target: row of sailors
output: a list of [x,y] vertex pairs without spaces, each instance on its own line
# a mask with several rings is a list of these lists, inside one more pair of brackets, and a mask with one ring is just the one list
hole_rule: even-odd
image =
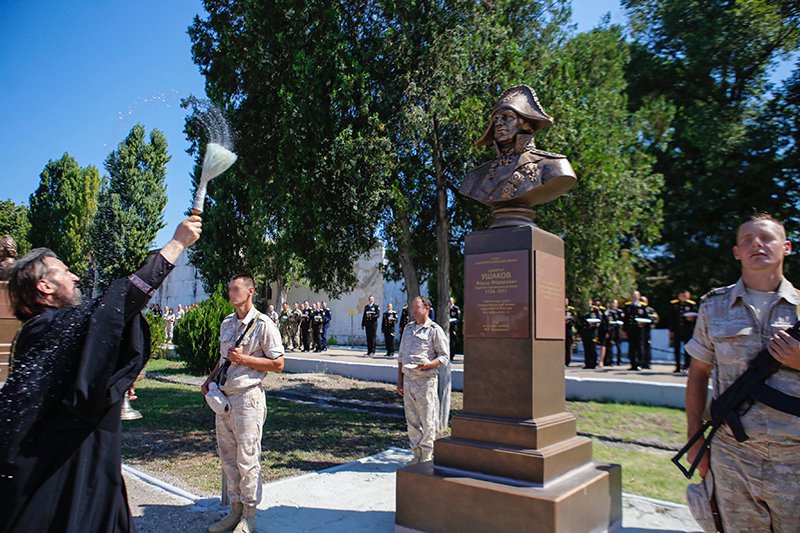
[[[388,303],[381,320],[381,308],[375,301],[374,297],[370,294],[368,301],[363,310],[361,328],[366,332],[367,348],[367,355],[374,355],[376,351],[378,322],[380,322],[388,357],[394,356],[395,346],[396,326],[399,325],[399,334],[401,339],[405,328],[411,319],[407,304],[403,306],[399,316],[392,303]],[[449,309],[449,331],[451,352],[455,352],[460,332],[460,325],[462,320],[461,309],[456,305],[455,299],[451,297]],[[432,307],[429,311],[429,318],[435,322],[435,313]]]
[[[280,313],[276,312],[273,305],[269,305],[266,313],[279,328],[285,349],[292,350],[322,352],[328,350],[327,335],[332,316],[328,303],[324,301],[311,304],[305,300],[302,305],[298,301],[291,306],[284,302]],[[410,320],[408,306],[404,305],[399,316],[390,302],[380,321],[388,356],[393,356],[395,352],[395,335],[398,324],[401,338],[403,330]],[[375,355],[378,323],[381,316],[381,308],[375,301],[374,297],[370,295],[363,311],[361,327],[366,331],[368,354]],[[451,346],[455,346],[459,333],[461,318],[461,310],[451,297],[449,312]],[[434,310],[430,309],[430,319],[435,320]]]
[[[608,308],[604,307],[599,299],[594,299],[584,313],[577,313],[574,307],[566,300],[565,323],[566,327],[565,364],[569,365],[571,361],[572,349],[576,331],[580,336],[584,350],[584,368],[593,368],[613,365],[615,357],[617,366],[622,364],[621,344],[623,332],[628,342],[628,356],[631,370],[650,369],[652,356],[651,339],[651,330],[659,321],[659,315],[649,304],[647,297],[641,295],[639,291],[634,291],[629,302],[619,309],[617,300],[612,300]],[[678,293],[678,297],[670,302],[670,314],[668,321],[670,332],[670,340],[673,347],[675,364],[674,372],[684,372],[689,366],[688,355],[682,350],[682,346],[691,339],[698,307],[691,299],[688,291],[683,290]]]
[[325,301],[314,303],[310,305],[308,301],[304,301],[302,306],[296,301],[291,308],[288,303],[284,303],[280,313],[276,312],[271,304],[266,314],[276,323],[281,334],[284,347],[290,350],[300,350],[304,352],[319,352],[328,351],[327,334],[332,317],[330,309]]

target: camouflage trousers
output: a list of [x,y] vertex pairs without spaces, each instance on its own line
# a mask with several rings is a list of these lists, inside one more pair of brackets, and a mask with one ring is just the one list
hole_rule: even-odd
[[287,349],[290,345],[292,350],[299,350],[301,345],[300,330],[300,326],[298,322],[291,322],[288,327],[288,331],[290,343],[284,345]]
[[228,494],[231,502],[240,502],[249,506],[256,506],[262,498],[261,469],[260,461],[263,426],[266,416],[266,404],[264,391],[259,385],[240,393],[227,394],[231,409],[223,415],[216,415],[216,431],[219,454],[226,478]]
[[411,370],[404,374],[403,386],[404,390],[403,397],[409,440],[415,463],[431,461],[433,457],[433,447],[437,429],[438,409],[439,411],[437,390],[438,386],[438,374],[436,370],[426,371]]
[[769,532],[784,533],[800,531],[800,452],[800,445],[765,442],[752,442],[738,443],[730,436],[722,434],[712,442],[711,457],[711,469],[714,475],[717,502],[726,532]]
[[289,325],[285,322],[281,322],[279,329],[281,336],[282,343],[285,349],[289,349],[292,347],[290,333],[290,329]]

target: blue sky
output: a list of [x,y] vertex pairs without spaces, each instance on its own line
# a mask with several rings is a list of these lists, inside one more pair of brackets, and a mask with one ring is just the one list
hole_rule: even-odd
[[[190,94],[204,96],[204,80],[191,60],[190,43],[186,30],[195,15],[203,11],[200,0],[139,0],[132,2],[105,0],[90,1],[0,0],[0,107],[3,111],[0,126],[0,198],[27,204],[29,195],[37,188],[39,174],[49,159],[58,159],[66,151],[83,166],[93,164],[104,173],[102,165],[105,158],[136,122],[142,122],[147,129],[158,128],[164,132],[170,145],[171,160],[167,174],[168,200],[165,215],[167,227],[158,234],[156,245],[163,246],[191,203],[190,180],[192,161],[185,151],[189,147],[182,132],[185,113],[178,105],[180,98]],[[618,0],[573,0],[573,17],[579,32],[595,27],[606,12],[611,12],[612,22],[625,22]],[[785,62],[776,74],[779,79],[790,74],[791,64]]]

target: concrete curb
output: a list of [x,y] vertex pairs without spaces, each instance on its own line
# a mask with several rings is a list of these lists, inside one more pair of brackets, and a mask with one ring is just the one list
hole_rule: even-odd
[[219,501],[215,498],[206,499],[193,494],[167,482],[143,472],[126,464],[122,464],[122,471],[127,474],[137,478],[143,482],[159,489],[172,495],[185,500],[189,503],[203,507],[210,508],[217,507],[217,504],[207,505],[213,501]]
[[[356,379],[389,383],[396,383],[397,373],[397,367],[393,365],[370,363],[335,361],[320,359],[298,358],[288,356],[284,356],[286,372],[299,373],[323,373],[339,375]],[[454,369],[452,371],[452,389],[458,391],[463,390],[463,369]]]
[[[685,409],[685,384],[663,383],[648,381],[578,377],[565,376],[567,400],[578,400],[609,401],[678,408]],[[285,371],[295,373],[323,373],[339,375],[356,379],[389,383],[396,383],[397,371],[395,366],[386,364],[336,361],[285,356]],[[463,368],[454,369],[452,371],[452,390],[463,391]]]

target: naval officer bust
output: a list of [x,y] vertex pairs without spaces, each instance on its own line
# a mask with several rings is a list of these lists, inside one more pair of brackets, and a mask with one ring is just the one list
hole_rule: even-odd
[[[490,122],[483,136],[477,141],[477,145],[494,145],[497,154],[496,158],[468,172],[460,188],[459,193],[495,208],[495,227],[518,224],[523,219],[531,219],[522,223],[531,223],[533,213],[530,207],[551,201],[564,194],[576,183],[576,175],[566,156],[537,149],[533,140],[536,132],[553,123],[553,118],[545,113],[534,90],[526,85],[517,85],[507,90],[499,99],[492,112]],[[513,218],[516,222],[507,222]]]

